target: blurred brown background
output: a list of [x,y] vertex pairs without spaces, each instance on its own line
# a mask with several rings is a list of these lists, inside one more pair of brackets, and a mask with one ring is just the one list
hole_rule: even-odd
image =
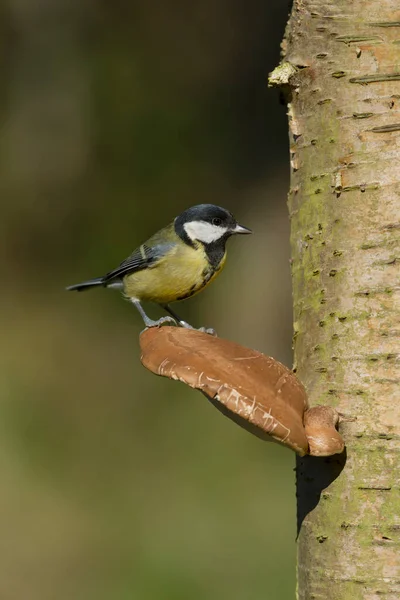
[[[241,223],[254,229],[254,236],[232,240],[226,270],[209,290],[178,308],[192,324],[214,326],[220,335],[254,347],[291,365],[291,303],[286,195],[288,185],[286,117],[275,91],[267,90],[266,77],[279,60],[279,46],[288,13],[287,0],[205,0],[201,2],[146,0],[6,0],[1,3],[1,99],[0,176],[2,217],[0,221],[2,267],[0,449],[0,600],[128,600],[179,599],[285,600],[294,598],[295,513],[293,455],[283,448],[261,442],[220,415],[200,394],[149,374],[139,363],[138,335],[143,326],[137,312],[115,292],[101,290],[82,295],[64,293],[64,286],[112,269],[140,242],[188,206],[202,202],[218,203],[233,211]],[[151,316],[159,316],[158,308],[149,307]]]

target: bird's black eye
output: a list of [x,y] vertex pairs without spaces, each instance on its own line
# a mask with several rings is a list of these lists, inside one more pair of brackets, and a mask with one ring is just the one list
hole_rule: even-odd
[[216,226],[220,226],[222,223],[222,219],[217,217],[212,219],[212,224]]

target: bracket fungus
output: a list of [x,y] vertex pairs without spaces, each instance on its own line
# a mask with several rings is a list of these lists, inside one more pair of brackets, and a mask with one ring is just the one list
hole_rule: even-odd
[[324,406],[309,408],[305,388],[292,371],[276,360],[261,353],[227,340],[211,336],[196,330],[165,326],[143,330],[140,339],[142,364],[155,374],[180,381],[200,391],[225,415],[247,430],[261,438],[275,441],[290,448],[300,455],[327,456],[340,453],[344,450],[344,442],[336,427],[340,416],[332,407]]

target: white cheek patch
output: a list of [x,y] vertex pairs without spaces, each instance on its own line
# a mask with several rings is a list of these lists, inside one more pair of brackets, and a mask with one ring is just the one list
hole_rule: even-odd
[[221,238],[228,230],[228,228],[221,226],[214,225],[210,223],[203,221],[192,221],[184,224],[184,228],[188,236],[192,240],[197,240],[207,244],[214,242]]

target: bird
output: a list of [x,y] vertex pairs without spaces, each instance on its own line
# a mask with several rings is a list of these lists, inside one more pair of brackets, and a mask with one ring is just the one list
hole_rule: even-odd
[[[226,242],[232,235],[252,233],[251,229],[238,224],[232,213],[221,207],[211,204],[200,204],[189,208],[176,217],[170,224],[156,233],[140,246],[116,268],[103,276],[66,287],[68,291],[84,291],[97,287],[113,288],[121,290],[125,297],[132,302],[142,317],[146,328],[157,327],[169,322],[191,329],[195,329],[176,314],[169,304],[189,298],[198,293],[211,283],[221,271],[226,261]],[[170,315],[154,320],[147,315],[142,306],[142,301],[150,301],[159,305]],[[200,330],[215,334],[213,329],[200,328]]]

